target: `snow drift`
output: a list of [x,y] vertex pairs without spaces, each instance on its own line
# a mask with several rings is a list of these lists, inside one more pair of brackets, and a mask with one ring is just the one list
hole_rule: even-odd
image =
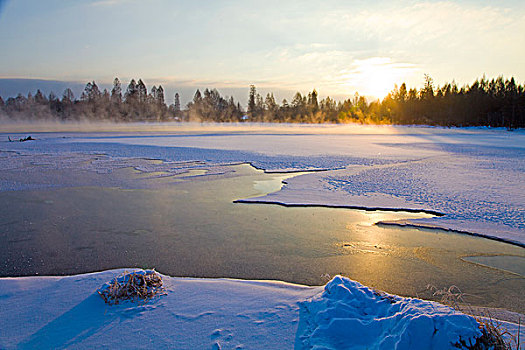
[[319,349],[444,349],[451,348],[462,340],[467,344],[474,344],[481,335],[477,321],[472,317],[458,312],[451,308],[434,302],[411,298],[405,298],[375,291],[347,278],[336,276],[325,287],[323,292],[315,296],[310,300],[301,303],[302,322],[299,326],[297,347]]

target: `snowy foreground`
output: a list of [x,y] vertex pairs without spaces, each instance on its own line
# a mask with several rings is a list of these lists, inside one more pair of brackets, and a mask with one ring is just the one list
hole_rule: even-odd
[[96,349],[105,348],[236,349],[418,349],[446,349],[462,340],[468,344],[481,334],[475,319],[438,303],[378,293],[354,281],[337,276],[323,287],[311,287],[271,281],[250,281],[223,279],[207,279],[162,277],[167,293],[147,302],[127,302],[112,306],[106,305],[96,290],[126,270],[112,270],[103,272],[64,277],[0,278],[0,317],[1,321],[0,348],[48,349],[73,348]]

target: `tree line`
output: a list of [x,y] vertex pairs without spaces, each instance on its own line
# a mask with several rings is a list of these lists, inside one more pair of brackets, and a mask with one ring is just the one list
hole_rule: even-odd
[[144,121],[158,122],[165,121],[232,122],[323,123],[402,124],[419,124],[449,126],[480,126],[503,127],[510,129],[525,127],[525,87],[515,82],[514,78],[507,79],[500,77],[490,80],[484,77],[471,84],[460,87],[454,82],[435,87],[431,76],[425,75],[424,87],[408,89],[405,83],[395,87],[383,100],[370,101],[358,94],[339,102],[329,97],[319,99],[316,89],[305,95],[297,92],[290,102],[285,99],[279,104],[272,93],[261,96],[254,85],[250,86],[246,111],[233,97],[224,97],[215,89],[197,90],[192,100],[182,109],[179,96],[176,92],[173,104],[166,105],[164,91],[161,85],[152,87],[149,92],[143,81],[132,79],[124,92],[119,78],[115,78],[111,91],[101,90],[94,81],[88,83],[78,100],[69,88],[64,91],[61,98],[52,93],[46,96],[39,90],[34,94],[22,95],[3,101],[0,96],[0,115],[13,119],[36,120],[40,119],[77,120],[108,120],[121,122]]
[[115,77],[111,91],[106,89],[102,91],[94,81],[87,83],[79,99],[75,98],[73,91],[69,87],[64,91],[61,98],[57,97],[52,91],[47,97],[38,89],[34,96],[30,92],[27,97],[20,94],[15,98],[8,98],[5,102],[0,98],[0,112],[12,119],[36,120],[41,119],[57,119],[66,121],[83,120],[142,121],[164,121],[181,116],[180,101],[177,109],[178,93],[175,97],[175,103],[170,106],[166,105],[162,86],[153,86],[148,94],[146,86],[142,80],[132,79],[123,93],[121,81]]

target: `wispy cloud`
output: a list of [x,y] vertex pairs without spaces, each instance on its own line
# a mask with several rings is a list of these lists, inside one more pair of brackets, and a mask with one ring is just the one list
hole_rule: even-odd
[[444,59],[450,64],[458,59],[481,58],[479,53],[483,53],[483,57],[488,57],[496,55],[502,50],[521,47],[522,54],[525,41],[525,11],[514,11],[508,8],[493,6],[481,6],[470,3],[462,3],[449,1],[417,3],[407,7],[394,7],[383,10],[365,10],[344,14],[333,14],[326,19],[328,25],[336,27],[347,35],[352,35],[364,38],[369,42],[376,42],[375,48],[371,46],[376,55],[383,55],[387,50],[396,52],[399,58],[425,61],[435,64]]

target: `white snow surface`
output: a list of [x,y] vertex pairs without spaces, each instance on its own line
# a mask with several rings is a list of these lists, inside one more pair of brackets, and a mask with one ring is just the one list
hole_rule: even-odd
[[167,293],[146,302],[126,302],[114,306],[106,305],[96,290],[126,270],[120,269],[102,272],[62,277],[25,277],[0,279],[0,348],[5,349],[96,349],[109,348],[204,349],[388,349],[448,349],[461,339],[467,342],[480,335],[477,322],[471,317],[434,302],[379,293],[349,279],[337,276],[324,287],[311,287],[271,281],[252,281],[220,279],[177,278],[162,276]]
[[[398,126],[272,125],[207,125],[183,124],[152,127],[155,131],[148,132],[148,125],[127,125],[130,130],[144,130],[139,132],[48,133],[31,134],[39,140],[28,142],[2,142],[8,135],[0,135],[0,164],[4,170],[16,167],[22,155],[30,157],[54,156],[57,169],[66,166],[67,160],[81,155],[104,155],[101,159],[80,167],[102,173],[133,164],[140,170],[142,158],[165,160],[167,164],[147,171],[185,172],[188,168],[245,162],[267,171],[326,170],[289,179],[281,191],[251,201],[306,205],[321,205],[366,208],[423,210],[445,214],[441,217],[412,220],[407,224],[437,227],[476,234],[502,240],[525,246],[525,132],[480,128],[443,128]],[[29,184],[4,179],[0,184],[0,190],[11,190],[59,186],[61,184]],[[27,134],[8,134],[14,139],[27,136]]]

